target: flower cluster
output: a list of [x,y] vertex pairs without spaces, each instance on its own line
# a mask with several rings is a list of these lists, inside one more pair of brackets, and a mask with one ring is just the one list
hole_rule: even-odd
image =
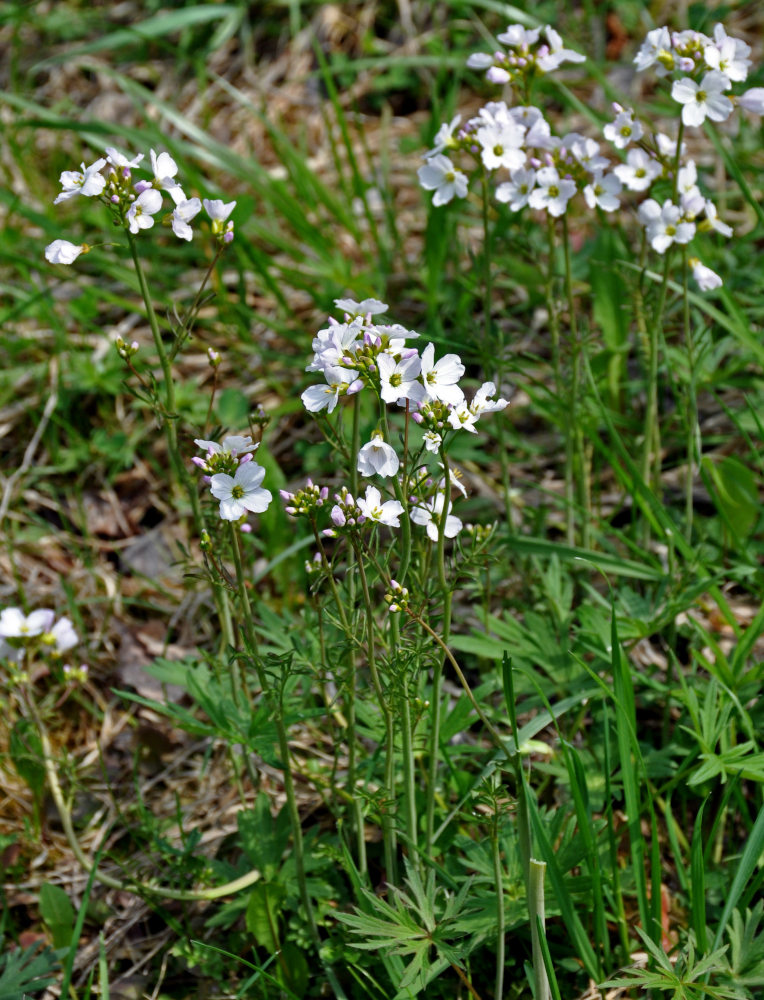
[[[27,654],[43,655],[58,661],[79,643],[79,638],[70,619],[66,617],[56,618],[55,611],[48,609],[39,609],[27,614],[17,607],[7,607],[0,612],[0,660],[5,660],[14,666],[20,664]],[[87,667],[83,666],[76,668],[64,664],[63,671],[67,678],[84,680],[87,673]]]
[[728,93],[735,83],[741,83],[746,80],[751,65],[750,48],[745,42],[728,35],[722,24],[716,24],[712,38],[698,31],[671,32],[666,26],[649,31],[634,61],[639,72],[653,67],[658,76],[672,78],[671,97],[682,106],[682,121],[687,126],[699,127],[707,118],[715,122],[725,121],[732,113],[735,103],[751,111],[761,114],[764,110],[764,88],[752,88],[737,96]]
[[220,518],[229,521],[237,521],[249,512],[260,513],[267,509],[272,499],[272,494],[261,486],[266,471],[253,460],[253,453],[259,446],[250,436],[232,435],[224,438],[222,444],[204,439],[195,439],[195,444],[206,452],[205,457],[196,456],[190,461],[205,473],[204,479],[210,486],[210,491],[219,504]]
[[486,71],[486,79],[493,84],[513,84],[525,91],[534,76],[548,73],[557,69],[565,62],[579,63],[585,61],[584,55],[565,48],[561,37],[555,29],[548,25],[540,28],[528,29],[519,24],[509,25],[505,32],[497,36],[497,40],[505,48],[492,54],[476,53],[470,56],[467,62],[469,68]]
[[[211,224],[211,231],[219,243],[226,244],[233,240],[233,221],[229,218],[237,202],[226,203],[218,199],[188,198],[177,178],[178,166],[169,153],[149,151],[150,167],[140,167],[145,154],[129,158],[113,147],[106,147],[104,155],[87,167],[83,162],[80,170],[66,170],[60,175],[61,191],[53,203],[58,204],[78,196],[98,198],[109,206],[116,224],[134,235],[154,226],[155,217],[164,209],[163,193],[169,196],[173,208],[167,220],[178,239],[189,241],[194,237],[191,223],[204,207]],[[58,238],[46,247],[45,256],[52,263],[69,264],[91,249],[87,243],[78,245]],[[135,171],[150,175],[141,177]]]
[[[334,303],[343,313],[343,320],[330,319],[327,327],[319,331],[313,342],[314,355],[306,370],[322,374],[325,384],[311,386],[301,394],[307,411],[332,413],[342,398],[367,390],[374,393],[382,410],[391,405],[405,408],[406,416],[422,429],[420,455],[426,450],[443,456],[446,437],[463,429],[476,434],[475,424],[482,415],[506,408],[508,400],[495,398],[495,383],[485,382],[468,401],[459,383],[466,370],[458,355],[450,353],[436,360],[434,344],[428,343],[421,352],[407,343],[419,335],[396,323],[382,323],[388,305],[371,298],[360,303],[344,298]],[[463,525],[451,513],[451,504],[442,485],[433,482],[424,466],[401,477],[401,458],[379,428],[357,452],[357,471],[364,477],[394,478],[397,499],[384,500],[378,486],[367,485],[363,496],[355,499],[344,487],[331,511],[330,535],[372,522],[398,528],[400,516],[408,516],[412,522],[426,528],[429,538],[438,540],[441,522],[446,537],[454,537]],[[309,483],[308,489],[295,493],[282,492],[289,514],[314,516],[317,504],[327,496]]]
[[561,137],[553,135],[551,127],[539,108],[532,106],[509,107],[504,101],[494,101],[487,104],[461,128],[459,115],[438,131],[434,148],[426,154],[426,164],[417,171],[422,188],[434,191],[433,204],[443,205],[455,196],[464,197],[467,193],[467,175],[456,169],[442,150],[467,153],[486,172],[507,171],[509,179],[497,184],[496,197],[516,212],[527,205],[533,209],[546,211],[555,218],[564,215],[571,199],[579,190],[590,208],[598,207],[609,213],[618,208],[621,182],[617,175],[608,171],[610,161],[600,155],[598,143],[574,131]]

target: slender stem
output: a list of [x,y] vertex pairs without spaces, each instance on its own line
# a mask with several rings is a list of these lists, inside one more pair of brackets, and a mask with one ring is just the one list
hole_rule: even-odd
[[[278,696],[272,689],[258,652],[258,646],[242,564],[237,527],[231,522],[230,527],[231,543],[236,571],[238,590],[244,617],[244,630],[251,659],[254,665],[264,697],[269,703],[270,713],[276,724],[288,812],[291,820],[295,865],[301,900],[307,919],[310,935],[317,953],[321,959],[321,940],[308,890],[304,859],[304,846],[301,821],[295,793],[287,728],[284,721],[283,694]],[[345,995],[331,966],[322,959],[324,971],[337,997],[344,1000]]]
[[572,423],[567,412],[567,396],[565,388],[560,346],[560,322],[555,297],[555,242],[554,219],[548,215],[547,222],[548,252],[548,264],[546,286],[547,309],[552,342],[551,349],[556,401],[559,408],[564,445],[565,459],[565,502],[566,536],[569,545],[575,544],[576,525],[575,520],[575,491],[573,438]]
[[696,450],[699,434],[695,377],[695,366],[693,336],[691,326],[688,279],[689,271],[687,248],[683,245],[682,252],[683,276],[683,321],[685,345],[687,353],[688,375],[686,406],[686,459],[685,482],[685,538],[691,542],[694,510],[693,495],[695,459],[700,457],[700,447]]
[[658,388],[659,342],[667,293],[671,251],[670,247],[665,253],[663,272],[658,302],[649,331],[649,344],[648,395],[644,434],[644,449],[642,459],[642,478],[649,487],[657,489],[660,476],[661,459],[660,454],[660,430],[658,418]]
[[[441,691],[443,667],[443,657],[436,661],[433,670],[431,697],[431,720],[429,746],[429,761],[426,806],[426,855],[430,856],[433,842],[435,803],[440,751]],[[437,573],[443,613],[441,628],[442,639],[444,644],[449,642],[453,593],[448,584],[445,561],[445,530],[450,504],[450,468],[445,450],[441,445],[440,454],[444,470],[443,489],[443,506],[438,523],[437,560]]]
[[495,1000],[502,1000],[504,984],[505,950],[505,914],[503,880],[499,839],[499,815],[498,810],[495,806],[491,834],[491,842],[495,885],[497,898],[497,940],[496,959]]
[[[170,461],[190,501],[196,535],[200,537],[204,528],[204,522],[196,483],[190,475],[179,449],[177,433],[175,392],[171,362],[164,345],[145,274],[138,252],[137,242],[133,234],[126,230],[127,237],[148,319],[164,379],[164,411],[161,415],[167,439]],[[222,630],[223,645],[233,647],[235,641],[228,597],[224,587],[218,582],[212,581],[213,594]],[[219,259],[217,254],[213,264]],[[201,288],[196,298],[201,295]]]
[[396,844],[394,819],[392,811],[395,803],[395,767],[394,720],[382,684],[376,661],[373,608],[363,558],[357,541],[353,539],[365,610],[368,666],[378,703],[384,720],[386,749],[385,760],[385,789],[386,799],[382,811],[382,823],[386,872],[387,883],[396,884]]
[[[400,520],[401,531],[399,544],[397,550],[399,561],[395,577],[404,586],[411,555],[411,526],[409,514],[408,479],[405,473],[405,464],[404,466],[403,488],[397,476],[393,476],[393,487],[396,499],[402,506],[404,510],[404,515]],[[380,410],[384,439],[388,444],[392,444],[386,406],[381,402],[381,410]],[[408,408],[407,410],[406,443],[408,442]]]
[[583,430],[579,413],[579,402],[581,379],[581,357],[582,347],[578,329],[576,303],[573,291],[572,270],[569,231],[567,214],[562,215],[562,224],[566,295],[568,304],[568,319],[570,334],[571,368],[568,415],[571,429],[573,473],[576,504],[582,516],[581,535],[581,543],[585,548],[589,548],[589,532],[591,517],[589,491],[589,478],[584,445]]

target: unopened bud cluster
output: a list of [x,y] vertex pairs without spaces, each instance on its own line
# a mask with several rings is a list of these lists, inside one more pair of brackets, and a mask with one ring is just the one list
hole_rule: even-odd
[[390,580],[390,590],[385,594],[384,599],[391,613],[397,613],[407,610],[409,601],[409,592],[407,588],[403,587],[395,580]]
[[328,497],[328,487],[319,487],[308,477],[305,487],[294,493],[284,490],[280,490],[280,495],[287,505],[285,509],[286,513],[295,517],[302,516],[314,519],[319,508],[323,506]]
[[128,344],[119,336],[115,341],[115,346],[120,357],[126,361],[130,360],[139,350],[139,344],[136,340]]

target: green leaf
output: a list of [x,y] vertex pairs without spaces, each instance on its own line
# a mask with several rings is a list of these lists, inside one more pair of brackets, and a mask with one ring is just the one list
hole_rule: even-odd
[[39,991],[54,984],[55,978],[53,974],[58,970],[58,961],[53,951],[47,947],[40,953],[38,945],[11,951],[0,957],[0,1000],[20,1000],[25,994]]
[[752,469],[733,456],[726,456],[716,463],[709,457],[703,457],[703,466],[713,482],[716,506],[732,533],[742,541],[747,539],[758,518],[760,506],[755,475]]
[[286,893],[284,887],[275,882],[263,882],[255,883],[250,893],[245,916],[246,925],[248,930],[254,937],[258,945],[265,948],[271,953],[276,952],[279,948],[278,920]]
[[43,750],[39,735],[32,722],[21,717],[16,721],[11,732],[10,741],[10,755],[17,773],[27,784],[33,793],[36,799],[40,799],[45,787],[45,770],[43,762]]
[[71,944],[76,914],[68,895],[61,887],[46,882],[41,888],[39,899],[39,908],[41,916],[51,933],[55,949],[67,947]]

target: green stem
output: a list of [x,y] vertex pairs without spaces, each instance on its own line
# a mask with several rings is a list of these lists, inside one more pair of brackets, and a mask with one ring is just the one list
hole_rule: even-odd
[[254,665],[263,696],[269,704],[270,714],[276,724],[288,812],[291,820],[295,865],[301,901],[307,918],[310,935],[332,989],[339,1000],[347,1000],[331,965],[321,959],[321,940],[308,890],[304,859],[304,845],[301,822],[295,793],[287,729],[284,721],[283,696],[277,697],[270,684],[258,651],[258,646],[243,569],[237,527],[235,523],[230,523],[231,544],[236,571],[238,589],[244,620],[244,630],[251,661]]
[[649,331],[649,349],[648,394],[644,433],[644,446],[641,471],[643,480],[647,486],[657,491],[660,477],[661,460],[660,453],[660,431],[658,417],[658,388],[659,344],[663,315],[667,294],[671,249],[669,248],[665,255],[662,279],[657,307]]
[[579,335],[573,286],[569,231],[567,215],[563,213],[562,223],[566,297],[568,303],[571,361],[571,376],[569,397],[568,418],[570,423],[572,443],[572,462],[575,500],[582,517],[581,542],[584,548],[589,548],[589,533],[591,517],[589,477],[584,445],[583,430],[579,413],[579,403],[581,379],[581,358],[582,346]]
[[495,989],[494,994],[495,1000],[502,1000],[504,983],[505,953],[505,914],[503,880],[498,823],[499,818],[498,807],[495,808],[492,827],[491,840],[495,887],[497,896],[497,936]]
[[[165,431],[171,464],[190,501],[196,535],[200,538],[204,527],[204,521],[196,482],[192,478],[180,452],[178,442],[175,392],[171,362],[164,345],[145,274],[138,252],[137,242],[133,234],[126,230],[128,241],[157,354],[163,374],[164,384],[164,411],[161,416]],[[228,596],[221,583],[212,581],[213,594],[222,630],[223,646],[235,647],[235,640]]]
[[539,938],[539,921],[543,932],[545,920],[544,881],[546,862],[530,859],[530,887],[528,903],[532,943],[532,959],[535,985],[534,1000],[551,1000],[551,992]]
[[382,823],[386,872],[387,883],[396,884],[396,843],[394,817],[391,811],[395,804],[395,766],[394,721],[382,684],[376,661],[373,608],[363,558],[356,539],[353,539],[359,576],[363,597],[366,622],[367,652],[368,667],[379,706],[384,720],[386,749],[385,758],[385,787],[386,801],[382,810]]
[[[687,354],[688,368],[688,377],[686,407],[686,460],[685,483],[685,537],[690,543],[692,535],[694,507],[693,500],[694,472],[697,439],[699,435],[695,378],[695,369],[693,335],[691,328],[688,279],[689,271],[687,249],[685,245],[682,249],[683,277],[683,317],[684,337]],[[697,447],[697,455],[698,461],[701,448]]]
[[560,409],[560,423],[563,435],[565,458],[565,500],[566,536],[568,544],[575,545],[575,498],[572,426],[566,408],[566,396],[560,348],[560,322],[555,297],[555,246],[554,219],[547,215],[548,265],[545,290],[551,337],[551,351],[556,403]]
[[[440,657],[434,664],[431,695],[431,720],[429,744],[429,761],[426,806],[426,856],[431,856],[434,828],[435,800],[437,784],[440,751],[441,691],[444,658]],[[445,529],[450,503],[450,469],[445,451],[441,445],[440,454],[444,469],[443,492],[443,508],[440,514],[438,525],[437,558],[437,572],[443,612],[441,631],[443,644],[447,645],[450,634],[452,603],[452,592],[448,584],[445,561]]]

